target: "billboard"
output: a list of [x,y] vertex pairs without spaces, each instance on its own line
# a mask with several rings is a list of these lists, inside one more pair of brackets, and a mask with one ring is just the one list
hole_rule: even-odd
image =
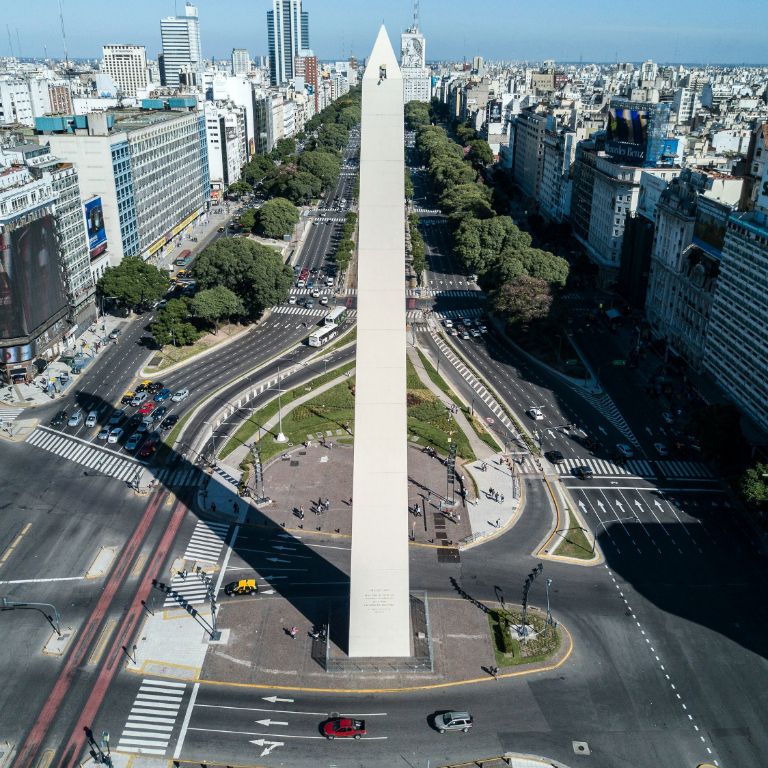
[[53,216],[48,215],[16,229],[7,230],[0,235],[0,340],[29,335],[67,307],[67,300],[60,267],[59,253]]
[[606,145],[607,153],[637,162],[645,160],[647,138],[648,116],[647,112],[635,109],[620,107],[614,107],[609,110]]
[[89,242],[89,249],[91,257],[93,258],[103,253],[107,246],[107,241],[105,229],[102,202],[101,197],[95,197],[84,203],[84,212]]

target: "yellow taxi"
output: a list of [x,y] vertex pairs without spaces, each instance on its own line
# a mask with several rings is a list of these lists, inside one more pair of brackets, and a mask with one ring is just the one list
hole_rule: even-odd
[[258,592],[258,587],[256,579],[239,579],[241,580],[233,581],[225,586],[224,590],[226,595],[248,595]]

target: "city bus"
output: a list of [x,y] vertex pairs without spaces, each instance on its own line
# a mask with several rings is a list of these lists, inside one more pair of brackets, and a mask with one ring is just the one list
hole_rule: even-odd
[[324,325],[324,326],[315,331],[309,336],[308,341],[309,346],[318,347],[323,346],[336,337],[338,333],[338,327],[334,325]]
[[324,319],[324,325],[341,325],[346,320],[348,312],[347,308],[343,306],[337,306],[328,312]]
[[180,255],[174,260],[174,265],[181,267],[185,267],[189,265],[192,259],[192,253],[189,249],[182,251]]

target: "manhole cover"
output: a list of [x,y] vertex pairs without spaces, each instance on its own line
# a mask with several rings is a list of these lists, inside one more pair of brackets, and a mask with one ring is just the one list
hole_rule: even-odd
[[591,753],[587,742],[577,741],[573,741],[572,744],[574,752],[579,755],[590,755]]
[[437,551],[437,559],[438,563],[460,563],[460,552],[457,548],[451,547],[440,547]]

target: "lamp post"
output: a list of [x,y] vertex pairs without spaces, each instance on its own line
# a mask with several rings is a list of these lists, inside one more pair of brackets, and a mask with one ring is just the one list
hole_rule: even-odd
[[546,624],[552,626],[554,623],[552,617],[550,606],[550,587],[552,584],[552,579],[548,577],[545,581],[546,591],[547,611],[546,620]]
[[282,443],[287,442],[287,438],[283,432],[282,421],[282,415],[281,396],[282,392],[280,367],[278,365],[278,378],[277,382],[278,402],[279,431],[275,442]]

